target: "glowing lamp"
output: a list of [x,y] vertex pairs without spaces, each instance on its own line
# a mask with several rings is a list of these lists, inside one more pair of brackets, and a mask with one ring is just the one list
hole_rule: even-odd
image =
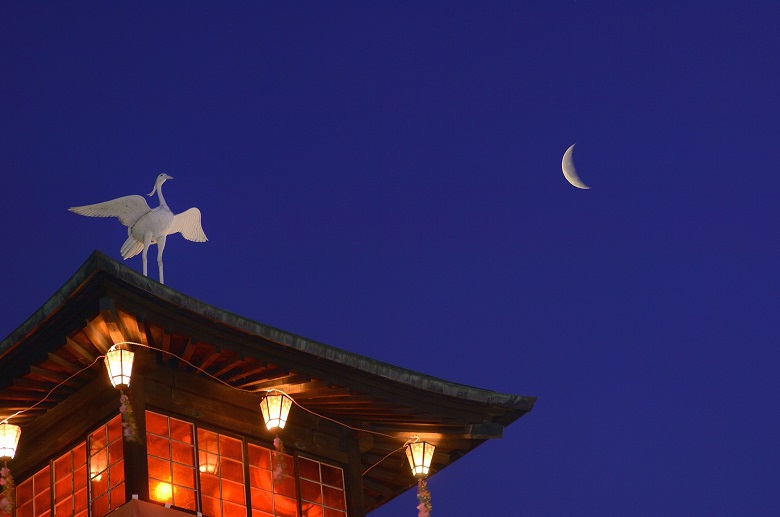
[[260,405],[266,427],[269,431],[275,428],[283,429],[286,423],[292,403],[291,399],[282,394],[273,393],[266,395]]
[[203,473],[212,474],[216,474],[218,467],[218,455],[215,453],[204,451],[199,451],[199,471]]
[[0,425],[0,458],[9,458],[13,460],[21,433],[21,427],[5,422]]
[[124,345],[114,345],[108,351],[105,356],[105,363],[109,377],[114,387],[118,389],[124,389],[129,387],[132,367],[133,363],[134,353]]
[[418,478],[423,478],[428,475],[435,447],[435,446],[429,443],[420,441],[406,445],[406,451],[407,457],[414,476]]

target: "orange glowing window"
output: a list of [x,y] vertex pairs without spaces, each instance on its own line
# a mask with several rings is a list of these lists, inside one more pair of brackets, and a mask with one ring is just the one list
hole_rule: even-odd
[[245,488],[243,456],[243,449],[241,440],[203,429],[198,429],[198,467],[200,480],[202,513],[211,517],[246,515]]
[[287,455],[281,455],[284,467],[281,473],[277,472],[277,479],[274,479],[272,450],[253,444],[248,445],[249,480],[252,511],[252,517],[298,517],[297,491],[295,481],[295,468],[294,457]]
[[17,486],[16,495],[16,517],[49,517],[52,515],[51,508],[51,470],[49,465],[40,470],[30,478]]
[[193,431],[193,424],[149,411],[146,413],[147,449],[150,499],[156,501],[195,511],[197,506]]
[[55,515],[60,516],[65,515],[77,517],[86,517],[88,513],[87,472],[86,445],[82,443],[73,449],[54,461],[53,475]]
[[123,441],[122,437],[121,416],[117,415],[113,419],[90,434],[88,441],[89,455],[90,503],[93,517],[105,516],[111,510],[120,506],[126,502],[124,480]]
[[298,457],[298,466],[302,517],[346,517],[346,500],[344,488],[343,469],[307,458]]

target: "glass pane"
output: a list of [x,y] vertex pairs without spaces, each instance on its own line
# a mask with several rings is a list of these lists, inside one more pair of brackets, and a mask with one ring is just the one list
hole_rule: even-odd
[[148,472],[150,477],[167,482],[171,482],[171,469],[170,464],[168,461],[157,458],[153,456],[148,456]]
[[269,491],[273,491],[272,477],[272,473],[268,470],[261,469],[254,467],[250,467],[250,486],[263,489]]
[[72,478],[68,476],[55,482],[55,502],[63,501],[68,498],[72,495]]
[[90,472],[91,478],[95,480],[99,480],[98,478],[102,476],[102,474],[108,466],[108,457],[106,449],[99,449],[90,459]]
[[302,504],[302,517],[323,517],[323,511],[321,506],[309,503],[310,504]]
[[275,497],[275,515],[278,517],[297,517],[297,503],[295,499],[293,499],[277,495]]
[[91,483],[91,488],[93,499],[105,493],[108,489],[108,477],[105,472],[96,475],[92,478]]
[[241,442],[236,439],[222,435],[220,435],[220,455],[234,460],[242,461],[243,457],[242,452]]
[[69,452],[57,459],[54,464],[55,479],[59,480],[67,476],[72,472],[72,468],[71,453]]
[[202,429],[198,429],[198,445],[199,449],[215,453],[219,453],[218,445],[217,434],[210,431],[207,431]]
[[322,478],[322,482],[327,485],[333,486],[344,489],[343,472],[341,468],[336,467],[328,465],[323,463],[321,464]]
[[105,428],[101,426],[100,428],[93,432],[90,436],[89,440],[90,446],[90,451],[92,455],[94,452],[103,448],[107,445],[106,433]]
[[73,478],[74,490],[78,490],[86,487],[87,477],[87,472],[86,465],[81,464],[83,466],[78,467],[74,473]]
[[191,510],[196,510],[196,493],[194,490],[183,488],[179,486],[174,486],[174,505],[183,508]]
[[122,437],[122,422],[121,415],[118,415],[108,422],[107,426],[108,438],[109,443],[118,440]]
[[174,463],[172,464],[173,476],[173,481],[174,485],[191,488],[195,488],[195,481],[194,468]]
[[222,517],[221,505],[219,499],[203,495],[201,499],[202,499],[202,511],[203,515],[211,517]]
[[109,481],[110,487],[114,487],[123,482],[124,480],[124,466],[123,461],[121,461],[109,468]]
[[45,487],[50,487],[50,469],[48,465],[34,475],[34,484],[36,493]]
[[170,459],[170,442],[167,438],[149,434],[147,434],[147,451],[149,455],[153,455],[161,458]]
[[155,501],[163,503],[172,503],[172,485],[167,482],[151,479],[149,480],[150,494],[150,498]]
[[204,473],[211,474],[218,474],[219,466],[219,457],[217,453],[200,450],[199,454],[199,458],[198,462],[199,466],[199,471]]
[[16,492],[17,500],[17,505],[20,506],[32,500],[33,489],[32,482],[32,478],[25,481],[17,486]]
[[72,515],[73,511],[72,505],[72,501],[69,497],[68,499],[55,504],[55,514],[60,516],[65,515]]
[[345,499],[345,492],[339,489],[334,488],[326,486],[323,486],[324,503],[326,506],[342,510],[346,510]]
[[317,483],[303,479],[300,479],[299,484],[300,482],[301,498],[302,500],[311,502],[322,503],[322,494],[321,485]]
[[111,465],[115,464],[123,458],[123,443],[121,439],[110,444],[108,448],[108,464]]
[[226,501],[231,501],[237,503],[244,504],[245,498],[244,485],[241,483],[237,483],[224,479],[222,481],[222,499]]
[[88,505],[88,501],[87,498],[88,494],[86,488],[82,488],[75,493],[74,500],[74,509],[76,512],[86,510]]
[[207,474],[201,474],[200,478],[201,486],[201,491],[204,496],[209,496],[219,498],[221,494],[220,493],[220,489],[219,478],[213,475]]
[[33,517],[33,509],[32,502],[31,500],[23,505],[17,506],[16,511],[16,517]]
[[242,504],[236,504],[226,501],[223,503],[224,515],[231,517],[239,517],[247,515],[247,511],[246,507]]
[[220,474],[223,479],[227,479],[241,483],[244,483],[243,472],[243,466],[240,462],[227,459],[223,457],[220,463]]
[[300,477],[303,478],[319,482],[320,480],[320,476],[319,463],[305,458],[299,458],[298,468]]
[[253,444],[248,444],[249,463],[250,465],[270,470],[270,450]]
[[50,495],[50,489],[47,489],[36,493],[34,497],[34,506],[37,514],[47,510],[50,510],[51,506]]
[[109,507],[108,494],[106,494],[94,500],[92,504],[92,515],[95,517],[101,517],[106,515],[109,511]]
[[172,441],[171,446],[172,455],[171,459],[175,462],[190,466],[194,466],[194,447],[191,445],[178,442]]
[[193,444],[193,424],[172,418],[170,420],[170,437],[174,440],[189,444]]
[[253,488],[251,489],[252,507],[256,509],[272,512],[273,510],[273,493]]
[[111,490],[110,495],[110,505],[112,509],[117,508],[126,502],[126,496],[124,484],[125,483],[121,483]]
[[161,436],[169,437],[168,428],[168,421],[167,417],[146,410],[146,425],[147,433],[152,433]]
[[76,447],[71,451],[73,454],[73,464],[77,467],[81,465],[86,465],[86,443],[82,443]]
[[295,498],[296,497],[295,482],[294,478],[287,476],[283,476],[281,480],[277,481],[274,481],[274,492],[280,494]]

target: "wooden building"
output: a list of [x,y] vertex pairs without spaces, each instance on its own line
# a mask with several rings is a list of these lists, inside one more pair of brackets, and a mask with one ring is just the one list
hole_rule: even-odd
[[[413,435],[436,446],[431,472],[441,471],[486,440],[501,437],[504,428],[532,409],[536,398],[504,394],[453,383],[394,366],[288,333],[216,308],[166,287],[97,252],[35,313],[0,344],[0,420],[22,427],[17,453],[8,463],[16,483],[16,517],[107,515],[159,515],[351,517],[362,516],[417,484],[402,449]],[[111,386],[102,357],[115,343],[130,342],[135,358],[126,404],[120,403],[120,392]],[[258,408],[268,390],[281,390],[295,401],[283,431],[267,431]],[[284,454],[273,444],[277,433],[282,442]]]

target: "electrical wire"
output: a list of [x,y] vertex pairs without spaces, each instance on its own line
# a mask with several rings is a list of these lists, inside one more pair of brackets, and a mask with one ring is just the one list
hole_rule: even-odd
[[[368,429],[353,426],[316,412],[303,406],[287,393],[282,390],[275,388],[254,391],[235,386],[206,371],[203,367],[198,366],[178,355],[172,352],[146,344],[129,341],[121,341],[113,345],[134,345],[156,351],[174,357],[214,380],[232,389],[251,394],[265,393],[267,395],[274,392],[280,393],[289,399],[299,408],[317,417],[334,423],[338,425],[351,430],[380,436],[394,440],[399,439],[395,436]],[[55,386],[48,392],[44,398],[27,408],[18,411],[2,420],[0,424],[7,423],[8,420],[33,409],[47,400],[53,392],[76,376],[87,370],[91,369],[100,359],[105,359],[105,355],[99,355],[89,365],[77,371]],[[402,450],[411,443],[419,442],[419,436],[415,435],[409,439],[401,446],[386,455],[363,472],[362,476],[396,453]]]

